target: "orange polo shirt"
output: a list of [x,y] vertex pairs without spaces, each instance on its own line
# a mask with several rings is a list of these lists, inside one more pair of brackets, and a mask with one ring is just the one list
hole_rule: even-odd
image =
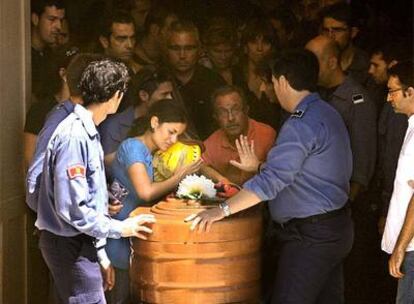
[[[222,129],[218,129],[204,141],[205,151],[202,156],[206,164],[212,167],[232,182],[241,185],[247,180],[255,174],[242,171],[229,163],[230,160],[235,160],[240,161],[235,143],[230,143],[227,137]],[[268,152],[274,144],[276,137],[276,131],[268,125],[249,118],[248,123],[248,128],[247,137],[249,141],[254,140],[255,152],[260,161],[265,161]]]

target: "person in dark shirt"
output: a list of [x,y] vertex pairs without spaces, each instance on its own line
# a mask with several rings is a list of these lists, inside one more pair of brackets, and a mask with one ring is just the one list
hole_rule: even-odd
[[377,106],[381,109],[378,121],[378,157],[376,177],[376,181],[380,195],[380,216],[378,222],[378,227],[380,234],[382,234],[394,185],[394,180],[401,148],[408,125],[407,117],[403,114],[395,112],[389,102],[386,102],[388,90],[387,86],[387,82],[389,78],[388,70],[394,66],[400,61],[403,61],[411,53],[404,51],[405,46],[393,41],[388,42],[375,48],[372,52],[370,63],[369,73],[375,85],[377,99]]
[[276,45],[275,34],[270,23],[263,19],[255,18],[248,21],[242,35],[241,44],[245,55],[241,62],[240,69],[242,76],[234,84],[244,89],[250,110],[249,114],[251,118],[263,123],[268,124],[276,130],[278,130],[280,125],[280,107],[272,87],[271,80],[267,78],[265,72],[268,61],[272,54]]
[[203,36],[203,42],[208,58],[204,65],[216,71],[225,80],[228,85],[231,85],[236,82],[241,82],[241,74],[238,68],[234,65],[237,45],[238,41],[235,29],[229,24],[211,24]]
[[58,104],[63,102],[68,99],[70,95],[66,77],[66,69],[70,61],[78,52],[77,48],[72,47],[70,48],[63,48],[55,52],[51,55],[49,64],[46,69],[43,70],[43,78],[49,80],[47,84],[38,89],[38,93],[37,97],[38,101],[32,104],[26,116],[26,120],[24,128],[24,140],[25,162],[27,166],[30,162],[34,152],[37,136],[43,127],[47,114]]
[[340,56],[340,64],[344,72],[350,75],[361,84],[365,86],[368,80],[369,58],[368,54],[364,51],[356,46],[353,41],[359,33],[359,28],[354,15],[349,4],[345,3],[336,3],[323,9],[321,13],[322,19],[321,30],[321,34],[332,38],[337,42],[341,53]]
[[149,65],[155,65],[160,64],[162,52],[162,44],[165,38],[166,33],[169,29],[172,23],[177,20],[177,17],[173,11],[172,11],[165,3],[153,6],[149,12],[144,24],[144,29],[142,37],[139,38],[135,46],[133,58],[139,64],[144,66]]
[[369,280],[369,273],[365,266],[370,260],[370,252],[375,246],[376,235],[374,214],[370,205],[371,201],[367,196],[371,178],[375,170],[376,158],[377,125],[376,120],[376,110],[374,102],[366,89],[349,75],[344,73],[339,63],[339,50],[335,41],[328,37],[320,35],[307,43],[306,48],[313,52],[318,58],[320,64],[319,81],[321,96],[340,113],[349,133],[353,159],[353,169],[350,181],[350,189],[349,202],[351,206],[354,223],[355,236],[352,250],[346,261],[344,269],[347,303],[357,303],[357,299],[363,302],[368,295],[365,290],[355,291],[361,283],[368,284]]
[[133,52],[136,42],[136,32],[134,22],[134,20],[130,14],[124,11],[116,11],[108,14],[105,19],[99,37],[99,41],[105,55],[121,61],[125,63],[133,73],[137,73],[143,66],[134,61],[133,56]]
[[62,28],[62,23],[65,17],[65,8],[63,0],[32,0],[31,5],[31,52],[32,74],[32,92],[36,95],[43,85],[45,85],[43,73],[48,64],[48,56],[51,52],[51,48],[56,46],[58,43],[58,36]]
[[215,89],[225,84],[224,80],[216,73],[198,64],[200,49],[200,42],[198,29],[192,22],[186,21],[176,21],[171,26],[166,38],[166,52],[165,56],[168,64],[175,79],[177,87],[182,99],[190,120],[194,125],[200,139],[204,140],[215,130],[214,121],[209,100],[212,93]]

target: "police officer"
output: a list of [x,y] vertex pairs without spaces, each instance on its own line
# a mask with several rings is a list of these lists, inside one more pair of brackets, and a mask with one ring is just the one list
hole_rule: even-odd
[[105,243],[101,241],[107,237],[116,238],[132,236],[145,238],[145,233],[151,233],[151,229],[142,224],[155,222],[152,216],[143,215],[122,221],[113,220],[107,214],[107,205],[108,197],[103,162],[103,154],[96,126],[104,120],[108,114],[115,113],[125,90],[128,78],[126,65],[109,60],[91,62],[83,73],[79,86],[82,94],[84,106],[77,104],[71,114],[59,124],[48,142],[38,197],[36,226],[40,231],[39,247],[55,282],[57,295],[62,303],[105,303],[102,280],[97,253]]
[[346,205],[352,168],[352,158],[348,134],[345,125],[336,110],[321,100],[318,94],[311,92],[315,90],[318,74],[318,62],[313,54],[305,50],[287,52],[278,57],[274,64],[272,78],[275,92],[282,107],[292,114],[282,127],[276,142],[268,155],[265,163],[260,164],[254,154],[254,148],[243,138],[237,143],[241,161],[231,163],[247,171],[258,171],[256,175],[245,183],[242,191],[217,207],[190,216],[185,220],[192,221],[191,229],[209,230],[214,222],[264,201],[269,201],[269,207],[273,220],[279,224],[277,231],[281,247],[272,300],[272,304],[291,303],[303,304],[326,303],[343,303],[342,261],[351,249],[353,236],[352,223]]
[[321,96],[341,114],[349,133],[353,158],[353,168],[351,180],[350,199],[352,206],[352,216],[354,221],[355,237],[352,251],[345,264],[345,286],[347,302],[354,303],[359,301],[366,302],[373,293],[367,292],[368,288],[360,289],[361,281],[369,287],[371,277],[365,266],[372,258],[372,250],[377,244],[376,222],[371,203],[366,192],[375,169],[376,159],[377,137],[376,106],[367,91],[350,76],[345,74],[339,62],[339,50],[337,44],[327,36],[318,36],[307,43],[306,48],[311,51],[317,56],[320,66],[319,78],[320,92]]
[[307,43],[306,48],[315,54],[319,61],[320,67],[318,82],[322,96],[328,102],[340,113],[348,130],[351,142],[351,147],[353,155],[353,170],[351,180],[351,189],[350,198],[353,202],[364,187],[367,187],[371,178],[375,168],[376,152],[376,109],[366,90],[349,76],[344,73],[339,63],[339,50],[335,42],[326,36],[318,36]]

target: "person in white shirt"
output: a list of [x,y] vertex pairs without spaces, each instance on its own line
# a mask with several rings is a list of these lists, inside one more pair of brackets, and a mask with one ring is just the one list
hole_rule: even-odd
[[389,261],[389,271],[392,276],[399,279],[396,303],[403,304],[414,303],[414,194],[414,189],[410,186],[409,181],[414,179],[414,67],[414,63],[410,61],[405,61],[397,64],[389,70],[388,91],[387,101],[390,102],[393,108],[396,113],[402,113],[408,115],[408,127],[400,153],[398,163],[394,184],[394,188],[389,207],[387,219],[382,241],[382,249],[389,254],[391,254]]

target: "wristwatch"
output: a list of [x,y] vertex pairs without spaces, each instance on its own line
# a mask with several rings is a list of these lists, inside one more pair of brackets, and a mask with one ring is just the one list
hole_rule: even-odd
[[219,204],[220,209],[223,211],[224,215],[224,217],[227,217],[231,215],[231,211],[229,205],[228,206],[227,202],[223,202]]

